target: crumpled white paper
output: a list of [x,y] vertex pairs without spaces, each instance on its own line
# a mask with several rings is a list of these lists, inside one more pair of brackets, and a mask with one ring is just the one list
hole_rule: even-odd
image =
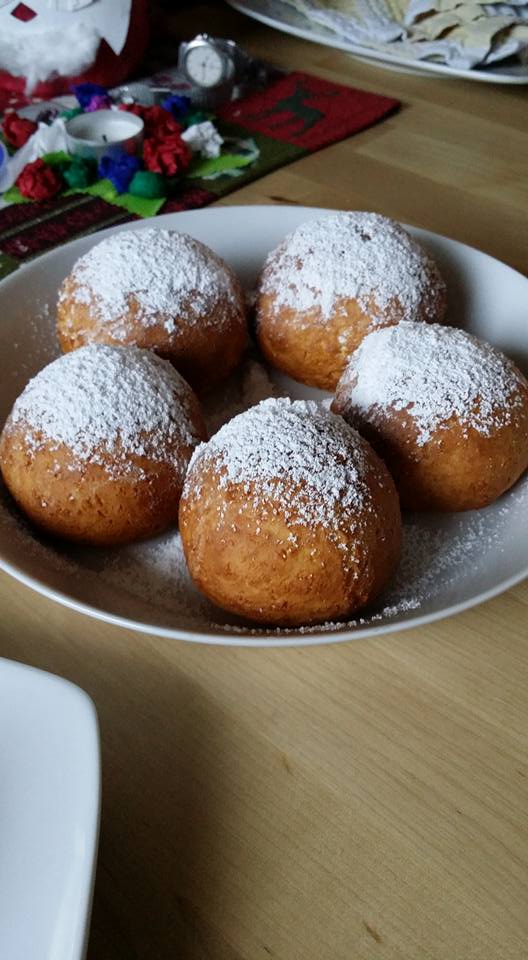
[[12,186],[26,165],[49,153],[64,151],[68,150],[64,119],[58,117],[50,125],[40,122],[37,129],[23,146],[9,159],[5,168],[0,174],[0,192],[4,192]]
[[219,156],[223,142],[223,139],[214,125],[211,121],[205,121],[200,123],[189,126],[182,134],[182,138],[194,153],[198,153],[205,158],[215,158]]

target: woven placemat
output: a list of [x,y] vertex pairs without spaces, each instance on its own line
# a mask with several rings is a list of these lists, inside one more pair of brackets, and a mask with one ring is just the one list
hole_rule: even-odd
[[[266,89],[225,105],[217,115],[217,125],[223,135],[254,138],[259,149],[259,158],[236,177],[225,175],[213,180],[182,180],[177,193],[165,202],[158,213],[173,212],[203,207],[253,181],[306,155],[361,131],[385,118],[399,107],[398,100],[334,83],[300,72],[293,72],[276,80]],[[104,228],[137,219],[135,215],[99,197],[77,194],[40,202],[30,202],[8,206],[0,210],[0,277],[7,275],[29,259],[78,237]]]

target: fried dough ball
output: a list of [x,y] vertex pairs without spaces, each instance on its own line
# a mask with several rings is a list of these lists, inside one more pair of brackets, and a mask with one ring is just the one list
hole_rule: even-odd
[[177,522],[178,505],[186,469],[195,445],[206,436],[199,405],[190,387],[169,363],[148,350],[93,344],[61,357],[36,374],[16,401],[0,437],[0,467],[7,487],[23,512],[37,526],[50,534],[88,544],[115,545],[151,536]]
[[323,389],[334,390],[351,354],[370,331],[397,323],[403,319],[419,322],[443,321],[446,308],[446,289],[437,267],[430,256],[398,223],[377,214],[362,212],[339,213],[303,224],[287,237],[268,257],[261,276],[256,306],[256,334],[261,350],[270,363],[300,382]]
[[237,365],[246,344],[247,335],[244,297],[239,281],[224,261],[206,246],[186,234],[167,230],[144,229],[119,232],[104,239],[79,259],[63,283],[59,296],[57,312],[57,330],[61,347],[64,353],[93,342],[149,348],[170,361],[196,391],[205,392],[228,376]]
[[427,326],[403,322],[396,326],[371,333],[353,355],[338,385],[332,409],[341,414],[370,440],[393,474],[403,507],[415,510],[460,511],[485,507],[511,487],[528,467],[528,382],[511,360],[488,344],[461,330],[437,325]]
[[227,611],[270,625],[295,626],[346,618],[372,601],[383,589],[396,568],[400,551],[401,522],[398,498],[390,474],[368,444],[341,419],[314,402],[268,399],[233,419],[194,453],[180,504],[180,533],[191,577],[206,596]]

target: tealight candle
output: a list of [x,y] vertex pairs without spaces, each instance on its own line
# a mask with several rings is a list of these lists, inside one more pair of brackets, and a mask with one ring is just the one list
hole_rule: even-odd
[[108,109],[104,109],[77,115],[66,122],[65,127],[69,152],[84,159],[93,159],[98,161],[102,156],[112,156],[124,151],[132,154],[137,152],[142,141],[144,125],[140,117],[128,112]]

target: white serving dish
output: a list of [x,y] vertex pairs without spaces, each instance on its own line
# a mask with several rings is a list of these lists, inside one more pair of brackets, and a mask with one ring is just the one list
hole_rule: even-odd
[[85,955],[97,846],[100,799],[100,770],[98,729],[95,709],[89,697],[76,686],[56,676],[0,658],[0,957],[4,960],[81,960]]
[[[463,610],[500,593],[522,580],[528,573],[528,481],[527,477],[489,509],[456,515],[418,515],[412,528],[427,553],[423,567],[407,569],[418,547],[408,534],[404,580],[380,602],[372,617],[346,625],[281,632],[246,629],[244,625],[201,600],[176,563],[168,569],[165,561],[174,557],[174,536],[117,551],[56,547],[42,543],[15,518],[19,516],[0,489],[0,568],[45,596],[90,615],[129,628],[192,641],[240,645],[288,645],[345,640],[418,626]],[[58,353],[53,331],[57,289],[77,258],[103,237],[120,229],[151,229],[152,221],[129,224],[78,240],[41,257],[7,277],[0,285],[3,348],[0,357],[0,425],[29,378]],[[528,279],[484,253],[428,231],[408,228],[433,253],[448,283],[451,320],[502,348],[528,370],[527,304]],[[186,231],[213,248],[231,264],[247,287],[251,288],[268,251],[301,222],[330,212],[311,208],[279,206],[230,207],[165,215],[155,220],[156,226]],[[293,397],[324,395],[276,374],[275,378]],[[114,564],[120,565],[120,576],[116,578]]]
[[226,0],[230,5],[240,12],[266,25],[292,35],[346,52],[361,59],[372,61],[375,65],[392,69],[401,72],[449,78],[460,78],[480,82],[513,85],[528,85],[528,66],[520,63],[508,64],[498,62],[486,67],[467,69],[460,69],[432,61],[402,57],[350,42],[325,27],[310,20],[300,12],[278,0]]

